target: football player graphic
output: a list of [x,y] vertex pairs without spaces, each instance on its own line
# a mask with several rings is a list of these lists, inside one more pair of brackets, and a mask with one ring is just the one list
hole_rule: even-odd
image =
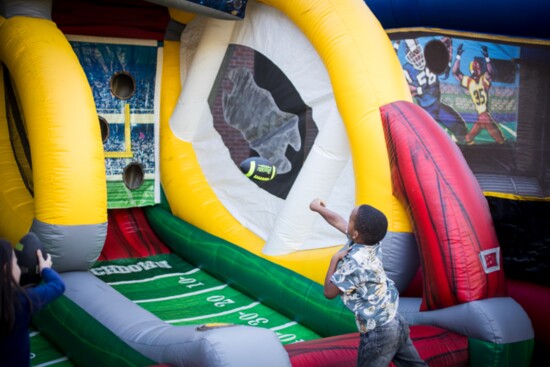
[[[423,108],[439,123],[447,129],[458,143],[464,143],[467,131],[467,127],[465,122],[455,109],[441,100],[440,81],[440,76],[430,70],[427,65],[422,45],[415,39],[406,39],[399,42],[395,42],[394,47],[397,51],[400,46],[404,45],[405,57],[407,62],[403,65],[403,71],[413,97],[416,103]],[[452,44],[450,37],[443,37],[440,41],[448,48],[450,58]],[[448,78],[450,68],[447,68],[442,78]]]
[[470,76],[464,76],[460,69],[461,56],[465,50],[462,43],[457,49],[457,56],[452,68],[452,72],[463,88],[467,89],[470,95],[478,114],[477,119],[472,128],[467,134],[465,138],[467,144],[474,144],[474,139],[484,128],[497,143],[502,144],[505,140],[504,136],[497,123],[490,114],[488,109],[489,99],[489,90],[491,87],[492,78],[494,70],[490,61],[489,54],[487,46],[481,46],[481,52],[485,60],[485,65],[486,71],[483,72],[482,66],[479,60],[475,59],[470,63]]

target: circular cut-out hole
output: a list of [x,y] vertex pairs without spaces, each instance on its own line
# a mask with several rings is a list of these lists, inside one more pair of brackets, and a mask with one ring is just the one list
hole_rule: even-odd
[[428,42],[424,48],[424,54],[426,61],[427,66],[433,73],[438,74],[442,74],[447,68],[449,64],[450,58],[450,54],[448,46],[439,40],[433,40]]
[[109,125],[106,119],[100,116],[99,117],[99,121],[101,133],[102,141],[104,143],[106,142],[109,136]]
[[144,180],[144,172],[143,167],[140,163],[136,162],[132,162],[124,168],[123,179],[125,184],[128,189],[133,190],[137,189],[143,184]]
[[135,92],[136,88],[135,78],[127,72],[116,72],[112,77],[110,81],[110,86],[112,94],[116,97],[120,99],[125,100],[131,98]]

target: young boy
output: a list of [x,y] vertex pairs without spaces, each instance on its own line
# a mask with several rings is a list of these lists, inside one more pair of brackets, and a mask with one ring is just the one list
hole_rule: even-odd
[[330,299],[340,295],[344,304],[354,313],[360,334],[360,341],[357,362],[358,367],[370,366],[385,367],[392,361],[398,366],[428,366],[425,362],[421,359],[410,338],[408,324],[397,311],[399,295],[393,281],[387,277],[382,264],[380,241],[386,236],[388,224],[386,216],[374,207],[367,205],[356,206],[351,212],[348,223],[338,214],[326,208],[325,203],[318,198],[310,202],[310,209],[318,213],[331,225],[348,236],[348,244],[332,257],[324,282],[324,296]]

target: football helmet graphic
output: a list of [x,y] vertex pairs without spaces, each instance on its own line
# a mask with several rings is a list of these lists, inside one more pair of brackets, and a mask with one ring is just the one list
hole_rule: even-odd
[[482,74],[482,70],[481,65],[478,60],[473,60],[470,64],[470,71],[471,75],[476,76],[478,76]]
[[414,68],[418,70],[422,70],[426,67],[426,63],[424,55],[423,48],[420,44],[416,39],[408,39],[404,41],[405,45],[405,51],[406,59]]

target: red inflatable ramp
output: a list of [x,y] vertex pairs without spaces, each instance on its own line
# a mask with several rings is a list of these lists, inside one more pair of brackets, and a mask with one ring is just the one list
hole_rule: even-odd
[[[359,332],[286,345],[285,348],[289,354],[293,367],[352,367],[356,366],[357,351],[359,343]],[[433,326],[410,326],[411,338],[421,357],[432,367],[442,367],[453,366],[457,367],[468,366],[469,357],[468,348],[468,337]],[[395,367],[392,361],[390,366]]]

